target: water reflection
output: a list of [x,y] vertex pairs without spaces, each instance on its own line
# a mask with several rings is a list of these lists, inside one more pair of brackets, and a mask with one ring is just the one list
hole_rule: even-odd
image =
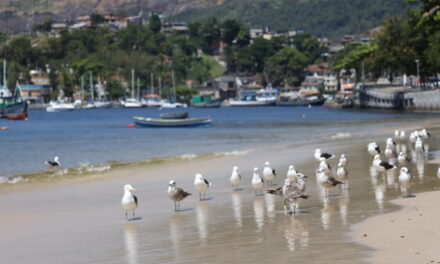
[[241,193],[237,192],[232,192],[231,194],[233,210],[234,216],[237,226],[242,227],[242,212],[241,197]]
[[208,235],[208,224],[209,220],[208,215],[208,203],[205,201],[204,201],[197,203],[196,208],[197,224],[199,236],[200,240],[203,246],[206,242],[206,239]]
[[348,215],[349,197],[349,190],[347,189],[342,189],[341,196],[339,200],[339,206],[341,221],[344,226],[348,225]]
[[330,199],[327,197],[326,196],[323,200],[323,209],[321,209],[321,219],[322,225],[325,230],[327,230],[330,228],[331,214],[335,209],[333,205],[330,203]]
[[138,241],[139,227],[137,223],[132,222],[130,223],[126,223],[124,227],[125,248],[127,260],[127,263],[131,264],[135,264],[139,263],[138,260]]
[[424,179],[425,163],[425,160],[423,156],[418,156],[418,159],[416,161],[416,166],[419,179],[419,180],[422,184]]
[[264,224],[264,202],[263,197],[255,197],[254,200],[253,204],[254,206],[254,217],[257,227],[257,231],[260,232],[262,231]]
[[390,188],[398,189],[397,172],[398,171],[397,169],[394,169],[386,171],[386,178],[387,186]]
[[386,191],[386,187],[385,184],[381,184],[374,187],[375,199],[377,204],[380,211],[383,211],[384,207],[384,200]]
[[173,214],[170,219],[169,224],[170,224],[169,229],[170,227],[170,236],[173,248],[173,249],[175,260],[179,260],[181,257],[181,248],[180,244],[181,240],[182,232],[181,228],[183,223],[186,216],[182,214]]
[[298,250],[297,245],[298,241],[301,248],[305,248],[309,246],[309,232],[307,223],[300,219],[296,217],[286,217],[286,222],[284,225],[285,229],[284,230],[284,236],[286,240],[287,246],[289,251],[293,251]]
[[271,224],[275,215],[275,195],[266,195],[264,196],[267,210],[267,214],[270,219]]

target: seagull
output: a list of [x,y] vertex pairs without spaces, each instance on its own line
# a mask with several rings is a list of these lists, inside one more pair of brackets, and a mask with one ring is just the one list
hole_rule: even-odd
[[421,136],[417,137],[415,144],[415,151],[419,153],[423,153],[425,150],[422,138],[420,137]]
[[406,135],[405,131],[401,130],[403,131],[400,131],[399,140],[402,142],[404,142],[406,138]]
[[287,178],[292,181],[295,181],[296,180],[297,172],[294,165],[290,165],[287,172],[286,178]]
[[344,167],[342,163],[339,163],[338,166],[336,174],[338,178],[338,180],[345,183],[348,179],[348,174],[349,174],[345,167]]
[[424,139],[428,139],[431,135],[428,133],[426,129],[423,129],[419,131],[420,136]]
[[377,144],[376,142],[372,142],[370,143],[369,143],[367,147],[368,147],[368,151],[370,155],[375,156],[373,155],[379,154],[381,153],[380,148]]
[[343,184],[343,182],[337,180],[331,176],[327,175],[323,169],[318,169],[316,172],[317,179],[319,184],[323,187],[325,188],[326,196],[328,196],[328,189],[332,187],[336,186],[339,184]]
[[47,166],[51,168],[60,167],[59,157],[57,156],[55,156],[54,159],[54,161],[46,161],[45,163]]
[[122,198],[121,203],[123,210],[125,210],[125,216],[127,221],[127,215],[128,211],[132,211],[133,217],[134,220],[135,216],[135,211],[137,208],[138,204],[138,200],[136,196],[131,193],[136,190],[129,184],[128,184],[124,186],[124,194]]
[[[203,176],[199,173],[198,172],[195,176],[195,178],[194,183],[195,187],[199,193],[199,198],[201,202],[204,198],[205,200],[206,198],[206,192],[211,184],[207,179],[203,178]],[[203,193],[203,199],[202,198],[202,191]]]
[[273,181],[274,179],[275,181],[276,173],[275,169],[269,167],[271,166],[270,162],[265,162],[265,166],[263,170],[263,176],[266,181],[268,186],[271,186]]
[[230,177],[230,182],[232,186],[233,190],[237,190],[239,185],[241,181],[241,176],[238,171],[238,167],[234,165],[232,173]]
[[252,181],[252,186],[254,189],[255,195],[258,195],[257,192],[260,192],[261,195],[262,191],[262,190],[264,186],[264,180],[259,176],[258,169],[256,166],[254,169]]
[[321,158],[321,161],[319,165],[319,169],[321,169],[327,174],[331,173],[331,166],[327,163],[325,158]]
[[169,183],[168,191],[168,195],[170,199],[174,201],[174,210],[176,211],[180,211],[180,202],[185,198],[190,195],[192,195],[190,193],[186,192],[181,188],[176,187],[176,182],[173,180],[172,179]]
[[339,164],[340,164],[344,167],[346,167],[348,163],[347,159],[345,155],[346,154],[341,154],[339,161],[338,165]]
[[387,162],[382,161],[379,154],[378,154],[374,156],[373,165],[379,172],[384,172],[388,170],[396,169],[397,167],[394,165]]
[[406,166],[410,160],[410,158],[406,156],[404,152],[400,152],[398,156],[397,160],[400,166]]
[[419,135],[418,131],[412,131],[414,132],[410,133],[409,140],[411,143],[415,143],[417,138]]
[[295,183],[291,182],[287,177],[283,186],[284,187],[280,187],[274,190],[267,190],[267,193],[284,197],[284,207],[287,211],[288,206],[290,208],[289,213],[296,213],[296,209],[298,206],[298,199],[308,199],[310,196],[305,193],[304,190],[305,189],[304,184],[305,184],[303,180],[299,178],[297,183]]
[[398,140],[400,137],[400,131],[399,130],[395,130],[394,133],[394,139]]
[[387,138],[386,143],[387,147],[389,145],[392,149],[394,152],[396,148],[396,144],[395,141],[391,138]]
[[389,144],[387,144],[385,149],[384,152],[385,156],[390,159],[394,159],[395,158],[395,154],[393,149],[393,145]]
[[412,179],[412,175],[411,175],[406,167],[402,167],[400,170],[399,178],[400,186],[401,184],[402,197],[409,197],[410,194],[409,191]]
[[320,149],[319,148],[315,150],[314,156],[317,161],[321,161],[321,158],[324,158],[325,160],[334,158],[335,156],[335,155],[327,153],[322,153]]

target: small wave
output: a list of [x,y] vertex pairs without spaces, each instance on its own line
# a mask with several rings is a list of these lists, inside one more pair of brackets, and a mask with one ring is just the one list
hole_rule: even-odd
[[102,172],[110,170],[112,167],[111,165],[105,164],[90,164],[90,163],[86,161],[84,162],[80,162],[79,165],[80,165],[77,170],[80,174],[98,172]]
[[250,152],[248,151],[250,150],[241,150],[243,151],[233,150],[235,151],[227,152],[217,152],[213,154],[216,156],[236,156],[245,155]]
[[349,133],[344,133],[340,132],[338,133],[337,133],[333,135],[329,136],[329,138],[334,139],[338,139],[351,137],[351,134]]
[[188,160],[192,160],[196,158],[198,156],[195,154],[191,154],[192,153],[188,154],[184,154],[180,156],[181,159]]
[[1,176],[0,179],[0,184],[14,184],[27,181],[28,180],[24,178],[19,176],[20,177],[9,177]]

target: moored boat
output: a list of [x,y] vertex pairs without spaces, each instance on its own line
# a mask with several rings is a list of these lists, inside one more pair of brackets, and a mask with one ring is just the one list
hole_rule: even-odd
[[261,89],[263,90],[255,91],[241,91],[238,99],[233,99],[229,100],[230,107],[231,106],[268,106],[275,105],[278,95],[278,91],[275,89]]
[[222,101],[219,99],[212,99],[212,96],[210,95],[205,95],[203,96],[196,96],[192,97],[191,104],[192,107],[199,108],[217,108],[221,106]]
[[196,127],[211,126],[212,122],[212,118],[210,117],[197,118],[175,119],[159,119],[140,117],[133,117],[134,122],[137,126],[146,127]]
[[160,114],[160,118],[163,119],[184,119],[188,118],[189,114],[188,112],[172,112],[170,113],[166,113]]
[[75,110],[75,105],[72,103],[67,103],[57,100],[50,102],[46,109],[47,112],[58,112],[71,111]]

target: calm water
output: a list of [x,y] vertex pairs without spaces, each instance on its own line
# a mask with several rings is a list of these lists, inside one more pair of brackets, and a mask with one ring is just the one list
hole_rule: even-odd
[[0,176],[9,176],[14,174],[40,171],[45,169],[44,161],[53,159],[55,155],[59,156],[63,167],[77,167],[82,164],[93,164],[113,162],[142,161],[157,157],[191,154],[201,154],[242,150],[268,144],[300,144],[310,141],[315,141],[340,132],[351,133],[354,137],[360,125],[367,129],[374,129],[378,124],[382,127],[403,124],[416,120],[432,118],[433,114],[416,114],[382,113],[371,111],[341,110],[316,108],[296,108],[282,107],[238,108],[227,107],[216,109],[186,109],[192,117],[211,116],[215,122],[211,128],[126,128],[126,125],[132,123],[131,116],[144,116],[157,117],[161,113],[177,110],[141,109],[103,109],[81,110],[71,112],[49,113],[37,110],[31,111],[29,120],[13,122],[0,119],[0,126],[8,126],[9,130],[0,132],[1,151],[0,160]]

